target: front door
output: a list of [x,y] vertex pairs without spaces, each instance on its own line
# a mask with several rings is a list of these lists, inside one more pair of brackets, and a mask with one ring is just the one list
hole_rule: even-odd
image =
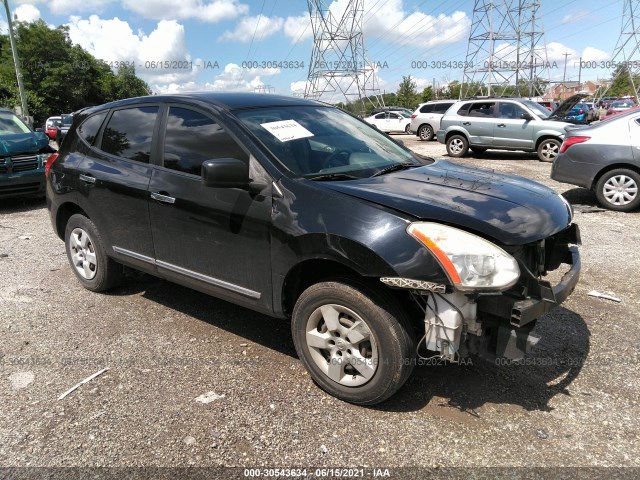
[[520,118],[526,111],[518,105],[508,102],[499,102],[494,131],[494,145],[498,147],[514,148],[519,149],[533,149],[534,145],[533,138],[533,128],[530,120]]
[[[207,113],[185,105],[170,105],[163,134],[160,138],[161,165],[154,170],[149,187],[150,204],[149,208],[156,263],[159,273],[167,278],[211,294],[264,311],[272,311],[270,244],[271,180],[255,159],[233,139],[225,129]],[[251,193],[247,190],[238,188],[215,188],[205,186],[201,179],[201,166],[204,161],[217,158],[236,158],[250,163],[250,175],[255,181],[266,185],[261,193]]]

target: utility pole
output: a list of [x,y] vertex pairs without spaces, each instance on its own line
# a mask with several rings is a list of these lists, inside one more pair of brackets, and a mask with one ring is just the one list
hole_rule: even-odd
[[23,85],[21,69],[13,32],[13,26],[8,0],[2,0],[6,10],[9,38],[13,56],[17,80],[22,112],[23,119],[28,120],[29,115],[27,105],[26,98]]
[[566,87],[565,82],[566,76],[567,58],[569,54],[570,53],[566,52],[563,54],[565,58],[564,67],[563,79],[562,86],[562,100],[566,100],[566,93],[565,95]]

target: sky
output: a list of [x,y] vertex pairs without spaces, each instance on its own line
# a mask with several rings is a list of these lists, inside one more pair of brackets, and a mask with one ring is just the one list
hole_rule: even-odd
[[[116,68],[119,61],[135,65],[136,73],[147,82],[155,94],[206,90],[227,91],[262,91],[290,95],[304,93],[313,47],[313,34],[307,2],[303,0],[8,0],[13,14],[20,21],[43,20],[52,27],[68,25],[71,40]],[[429,85],[443,85],[453,80],[462,80],[473,19],[474,0],[421,1],[417,0],[364,0],[363,40],[368,61],[375,67],[378,88],[384,92],[395,92],[403,77],[410,75],[421,89]],[[622,27],[623,0],[563,0],[559,1],[541,0],[538,20],[545,33],[539,45],[546,45],[548,68],[543,75],[552,81],[596,80],[610,75],[610,64]],[[338,17],[350,0],[325,0]],[[3,11],[0,15],[0,30],[7,31]],[[502,48],[497,40],[495,49]]]

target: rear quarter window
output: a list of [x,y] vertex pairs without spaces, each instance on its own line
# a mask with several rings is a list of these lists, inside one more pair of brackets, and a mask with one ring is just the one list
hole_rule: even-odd
[[108,112],[104,111],[93,115],[87,118],[78,128],[78,136],[90,145],[93,146],[98,134],[100,128]]
[[443,114],[454,104],[452,103],[442,103],[434,105],[434,113]]

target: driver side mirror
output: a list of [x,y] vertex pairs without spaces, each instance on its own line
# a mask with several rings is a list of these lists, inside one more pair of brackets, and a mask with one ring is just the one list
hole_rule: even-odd
[[247,188],[250,182],[248,162],[232,158],[222,158],[218,159],[207,160],[202,163],[201,176],[205,186],[223,188]]
[[526,112],[521,114],[520,118],[528,121],[533,120],[533,116],[530,114]]
[[252,194],[260,193],[267,185],[263,183],[254,182],[249,176],[249,167],[248,160],[245,161],[233,158],[221,158],[217,159],[207,160],[202,163],[201,175],[204,185],[208,187],[227,188],[240,188],[248,191]]

